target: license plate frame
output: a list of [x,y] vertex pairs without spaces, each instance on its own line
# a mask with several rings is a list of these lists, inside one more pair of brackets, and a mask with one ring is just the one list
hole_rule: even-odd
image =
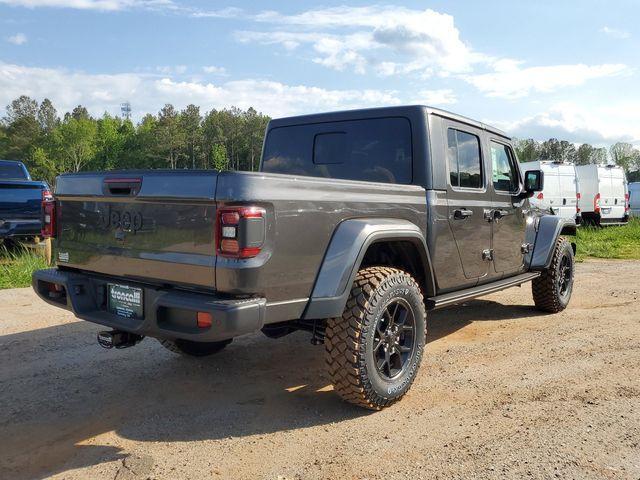
[[127,319],[135,319],[139,320],[144,318],[144,289],[127,285],[109,283],[107,286],[107,310],[111,313]]

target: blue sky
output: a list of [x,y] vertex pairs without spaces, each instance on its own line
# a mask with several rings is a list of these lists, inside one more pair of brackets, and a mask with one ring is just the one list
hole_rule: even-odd
[[516,136],[542,139],[554,136],[580,143],[608,144],[622,139],[640,145],[640,26],[640,3],[636,1],[410,1],[390,3],[323,1],[220,2],[168,0],[0,0],[0,106],[23,93],[40,100],[49,96],[62,113],[81,103],[94,114],[119,113],[119,102],[130,100],[136,120],[149,111],[155,113],[168,101],[180,109],[192,102],[206,109],[233,106],[252,107],[273,116],[383,105],[418,103],[441,107],[498,125]]

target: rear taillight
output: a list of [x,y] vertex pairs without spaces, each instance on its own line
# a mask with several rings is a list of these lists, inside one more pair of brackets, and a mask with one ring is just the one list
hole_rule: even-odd
[[594,198],[594,211],[595,213],[599,213],[600,211],[600,200],[601,196],[600,193],[597,193]]
[[630,194],[628,193],[626,194],[625,195],[625,212],[629,211],[630,209]]
[[539,192],[536,198],[540,200],[543,200],[544,197],[543,192]]
[[55,200],[52,194],[49,190],[42,190],[42,219],[41,236],[45,238],[52,238],[56,236],[56,207]]
[[222,256],[243,259],[255,257],[261,252],[263,246],[265,234],[265,210],[259,207],[249,206],[236,206],[219,208],[217,218],[217,253]]
[[581,210],[579,204],[581,197],[581,195],[578,191],[578,193],[576,193],[576,213],[580,213]]

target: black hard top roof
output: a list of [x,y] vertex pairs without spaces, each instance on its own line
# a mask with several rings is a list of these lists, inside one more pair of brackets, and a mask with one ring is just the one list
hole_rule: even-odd
[[368,118],[399,116],[411,117],[417,115],[434,115],[460,122],[484,130],[491,132],[506,138],[510,138],[504,131],[467,117],[444,110],[432,107],[421,105],[409,105],[405,106],[380,107],[339,111],[287,117],[273,119],[270,123],[270,128],[293,125],[339,121]]

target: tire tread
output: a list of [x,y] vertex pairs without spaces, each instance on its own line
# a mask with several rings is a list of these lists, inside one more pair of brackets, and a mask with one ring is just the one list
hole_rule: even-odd
[[562,258],[562,253],[569,243],[564,237],[560,236],[556,241],[552,261],[550,267],[543,271],[542,275],[532,281],[532,291],[534,302],[537,308],[543,311],[551,313],[558,313],[567,307],[560,302],[556,286],[555,277],[558,266]]
[[[371,322],[367,322],[377,305],[377,301],[394,282],[403,281],[420,292],[420,298],[423,299],[421,291],[416,281],[406,272],[394,268],[378,266],[366,268],[359,271],[355,279],[342,316],[328,319],[325,333],[326,363],[336,393],[347,402],[372,410],[379,410],[394,403],[402,397],[385,398],[374,391],[369,382],[365,366],[365,344],[364,339]],[[391,281],[386,283],[382,291],[378,288],[390,277]],[[412,385],[415,375],[407,383],[407,389]]]

